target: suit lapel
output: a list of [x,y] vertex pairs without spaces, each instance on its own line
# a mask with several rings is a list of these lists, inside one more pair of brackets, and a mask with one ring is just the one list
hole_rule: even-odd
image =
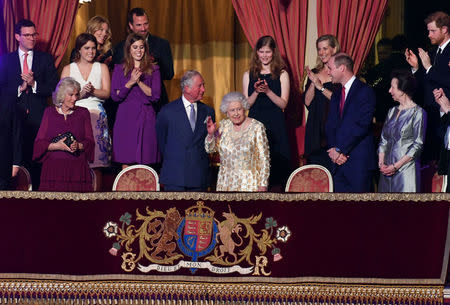
[[13,71],[18,71],[14,74],[16,74],[16,84],[17,82],[20,86],[22,84],[21,73],[21,71],[20,60],[19,55],[17,50],[15,53],[14,51],[14,59],[11,64],[13,65]]
[[195,137],[196,136],[200,135],[202,132],[202,126],[204,123],[204,119],[206,116],[206,110],[203,104],[199,102],[197,102],[197,114],[196,125],[194,133]]
[[344,104],[343,111],[341,119],[344,117],[350,103],[351,104],[353,102],[353,98],[352,98],[357,90],[357,89],[359,85],[359,80],[357,79],[355,79],[351,86],[347,96]]
[[176,106],[177,117],[180,121],[181,127],[179,131],[184,135],[184,138],[188,138],[190,139],[193,135],[193,134],[186,112],[182,99],[180,98]]

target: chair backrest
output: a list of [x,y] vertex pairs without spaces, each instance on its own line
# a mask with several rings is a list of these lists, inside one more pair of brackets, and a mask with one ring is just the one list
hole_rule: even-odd
[[306,165],[296,169],[290,176],[287,182],[285,190],[287,192],[333,192],[333,183],[331,175],[329,171],[324,167],[319,165],[311,164],[310,165]]
[[432,188],[431,192],[435,193],[438,192],[446,192],[447,184],[447,175],[440,175],[436,172],[433,176],[432,181]]
[[91,168],[90,167],[90,171],[92,182],[92,190],[95,191],[96,191],[97,187],[97,181],[95,171]]
[[132,165],[122,170],[117,176],[114,182],[112,190],[115,191],[160,191],[159,179],[157,174],[155,170],[148,166],[144,165]]
[[25,167],[21,166],[20,165],[18,173],[12,180],[11,189],[13,190],[32,191],[32,188],[31,177],[28,171]]

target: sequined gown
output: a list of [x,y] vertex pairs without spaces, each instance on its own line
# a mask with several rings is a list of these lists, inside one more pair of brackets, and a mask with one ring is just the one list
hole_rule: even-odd
[[257,191],[258,187],[267,187],[270,169],[270,162],[268,142],[265,130],[264,125],[253,118],[247,127],[240,131],[233,130],[233,124],[228,118],[220,122],[219,132],[220,137],[210,139],[206,136],[205,143],[205,148],[208,153],[219,152],[220,156],[220,167],[218,175],[217,187],[216,191],[243,191],[252,192]]
[[[384,124],[381,136],[378,153],[383,152],[385,153],[384,161],[386,165],[393,164],[405,155],[412,157],[411,161],[405,164],[392,176],[386,176],[380,173],[380,179],[378,188],[379,192],[420,192],[420,155],[422,151],[425,136],[426,126],[426,113],[421,107],[417,106],[403,110],[399,110],[398,106],[390,109]],[[399,111],[400,113],[397,119]]]

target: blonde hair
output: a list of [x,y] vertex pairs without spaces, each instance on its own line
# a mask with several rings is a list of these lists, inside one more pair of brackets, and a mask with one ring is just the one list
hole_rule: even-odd
[[97,16],[92,17],[88,22],[86,28],[86,33],[93,34],[98,30],[101,30],[102,25],[106,23],[108,27],[107,34],[107,35],[103,44],[103,45],[98,44],[99,48],[100,54],[104,54],[108,52],[112,47],[112,38],[111,27],[109,22],[106,18],[97,15]]
[[71,77],[65,77],[60,80],[55,89],[55,90],[52,95],[52,101],[55,106],[60,107],[61,107],[63,101],[67,93],[71,92],[75,89],[79,91],[81,90],[80,85],[76,80]]
[[[319,42],[326,41],[327,41],[329,46],[332,48],[336,48],[336,50],[334,54],[331,55],[334,55],[340,52],[340,45],[337,39],[334,35],[327,34],[319,37],[316,41],[316,49],[318,49],[318,46]],[[319,57],[317,55],[316,66],[315,68],[319,71],[320,71],[324,68],[324,64]]]

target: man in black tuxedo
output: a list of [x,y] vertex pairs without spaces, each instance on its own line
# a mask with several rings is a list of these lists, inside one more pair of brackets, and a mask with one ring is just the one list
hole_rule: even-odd
[[[147,14],[143,8],[134,8],[128,12],[128,25],[130,33],[133,32],[142,35],[146,40],[148,44],[150,54],[151,54],[156,62],[159,66],[162,80],[171,80],[174,75],[172,54],[169,42],[162,38],[149,34],[149,19]],[[113,64],[119,64],[122,62],[124,54],[124,49],[125,40],[115,46],[113,56]],[[168,96],[163,82],[162,81],[161,96],[159,102],[156,106],[158,111],[162,106],[168,103]]]
[[58,81],[58,77],[53,58],[50,54],[34,50],[38,36],[35,25],[31,20],[21,20],[15,26],[15,38],[19,44],[18,50],[7,54],[0,58],[0,87],[2,91],[2,95],[16,100],[20,119],[22,123],[23,136],[22,140],[23,160],[24,165],[28,168],[32,177],[33,188],[38,187],[40,176],[40,166],[32,161],[33,144],[40,125],[44,110],[47,106],[47,100],[51,95],[55,88]]
[[0,103],[0,160],[0,190],[5,190],[9,189],[11,177],[16,175],[18,171],[18,165],[20,165],[22,160],[22,147],[21,136],[22,128],[17,109],[17,105],[14,99],[3,97]]
[[[445,94],[442,88],[440,88],[433,91],[436,103],[440,106],[441,122],[441,135],[444,143],[441,147],[438,171],[439,174],[448,176],[450,173],[450,134],[447,132],[450,127],[450,102],[448,98]],[[447,183],[446,193],[450,193],[450,183]]]
[[419,57],[422,65],[420,67],[418,58],[411,50],[406,49],[405,53],[406,59],[412,68],[414,75],[423,87],[424,97],[424,101],[423,108],[427,111],[428,119],[427,126],[426,141],[423,154],[426,159],[432,160],[436,160],[444,139],[438,136],[441,134],[442,125],[440,125],[440,108],[436,101],[432,91],[441,87],[446,96],[450,96],[450,70],[448,64],[450,60],[450,17],[445,12],[434,12],[425,19],[428,31],[428,36],[432,45],[437,46],[437,49],[430,52],[431,56],[421,48],[418,48]]

